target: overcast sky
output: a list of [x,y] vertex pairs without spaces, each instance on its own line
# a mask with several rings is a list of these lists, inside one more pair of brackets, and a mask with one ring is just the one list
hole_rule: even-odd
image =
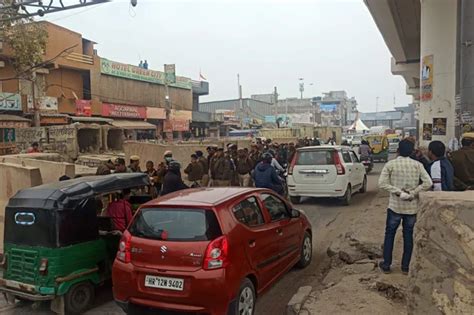
[[271,93],[276,85],[281,98],[299,96],[298,79],[303,77],[306,83],[305,96],[316,96],[331,90],[345,90],[357,99],[360,111],[374,111],[377,95],[379,99],[379,110],[391,110],[395,99],[397,106],[407,105],[412,99],[405,95],[405,84],[402,78],[390,73],[390,54],[363,0],[138,0],[137,7],[131,8],[128,0],[116,0],[111,3],[49,15],[46,19],[80,33],[85,37],[99,43],[96,47],[100,56],[125,63],[138,64],[141,59],[147,59],[151,69],[162,70],[165,63],[175,63],[178,75],[198,79],[200,70],[210,83],[210,96],[202,97],[201,101],[237,98],[237,73],[240,74],[244,97],[260,93]]

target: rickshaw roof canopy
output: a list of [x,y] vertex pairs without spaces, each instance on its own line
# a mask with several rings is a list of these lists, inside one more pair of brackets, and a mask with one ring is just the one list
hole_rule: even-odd
[[149,185],[149,180],[147,175],[143,173],[120,173],[116,174],[97,176],[91,176],[51,183],[20,190],[10,199],[7,207],[14,207],[56,210],[73,209],[78,202],[97,195],[138,187]]

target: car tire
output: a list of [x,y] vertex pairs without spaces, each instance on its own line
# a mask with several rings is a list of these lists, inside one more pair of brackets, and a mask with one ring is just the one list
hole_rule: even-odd
[[64,298],[64,302],[66,314],[81,314],[85,312],[92,304],[94,300],[95,293],[94,286],[90,282],[86,281],[75,284],[71,287],[70,287]]
[[361,193],[363,193],[367,192],[367,176],[364,176],[364,178],[362,186],[359,191]]
[[239,291],[235,305],[235,308],[230,313],[233,315],[242,314],[247,315],[251,315],[255,314],[256,297],[256,293],[254,285],[250,279],[246,278],[242,282],[240,286]]
[[306,267],[311,263],[312,257],[312,249],[313,251],[311,235],[307,232],[305,232],[301,248],[301,255],[300,259],[296,265],[297,268],[301,268],[301,269]]
[[345,206],[349,206],[351,202],[352,196],[352,190],[350,185],[348,185],[345,193],[343,197],[342,198],[342,204]]
[[299,204],[301,201],[301,197],[297,196],[289,196],[290,202],[293,204]]

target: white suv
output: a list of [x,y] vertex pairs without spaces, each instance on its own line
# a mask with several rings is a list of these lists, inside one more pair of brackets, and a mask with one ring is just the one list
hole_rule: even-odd
[[289,198],[291,202],[296,204],[300,202],[300,197],[328,197],[341,198],[344,205],[349,205],[353,194],[357,191],[363,193],[367,191],[367,177],[364,165],[360,162],[358,157],[353,150],[348,147],[342,146],[315,146],[309,147],[299,148],[289,167],[287,181]]

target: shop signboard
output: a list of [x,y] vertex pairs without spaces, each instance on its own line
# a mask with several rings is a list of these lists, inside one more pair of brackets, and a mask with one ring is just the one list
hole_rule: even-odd
[[163,130],[166,132],[179,131],[188,131],[189,129],[189,120],[177,119],[169,119],[164,122]]
[[0,128],[8,128],[6,127],[13,128],[25,128],[30,127],[30,123],[27,121],[11,121],[7,120],[5,121],[0,121]]
[[180,110],[171,110],[170,114],[170,118],[177,120],[182,120],[191,121],[192,119],[192,111]]
[[0,111],[22,111],[21,98],[19,94],[9,93],[0,93]]
[[75,100],[76,110],[76,116],[80,116],[91,117],[92,115],[92,109],[91,100]]
[[422,60],[421,81],[422,85],[421,90],[421,100],[424,101],[428,101],[432,99],[433,87],[433,55],[427,55],[429,56],[424,56]]
[[123,118],[144,119],[146,118],[146,107],[139,106],[125,105],[120,104],[102,103],[102,116],[107,117]]
[[164,108],[150,107],[146,107],[146,118],[149,119],[155,119],[162,120],[166,119],[166,111]]
[[[164,85],[166,78],[165,72],[158,71],[147,69],[141,68],[137,66],[116,62],[103,58],[102,57],[100,61],[101,67],[101,73],[107,75],[125,78],[127,79],[141,81]],[[171,83],[170,86],[175,87],[186,89],[192,89],[191,79],[184,77],[175,77],[175,82]]]
[[[43,97],[37,97],[36,99],[37,109],[44,113],[58,113],[58,99],[55,97],[45,96],[41,96]],[[28,95],[27,100],[27,108],[29,112],[33,112],[35,108],[34,107],[33,99],[31,95]]]

